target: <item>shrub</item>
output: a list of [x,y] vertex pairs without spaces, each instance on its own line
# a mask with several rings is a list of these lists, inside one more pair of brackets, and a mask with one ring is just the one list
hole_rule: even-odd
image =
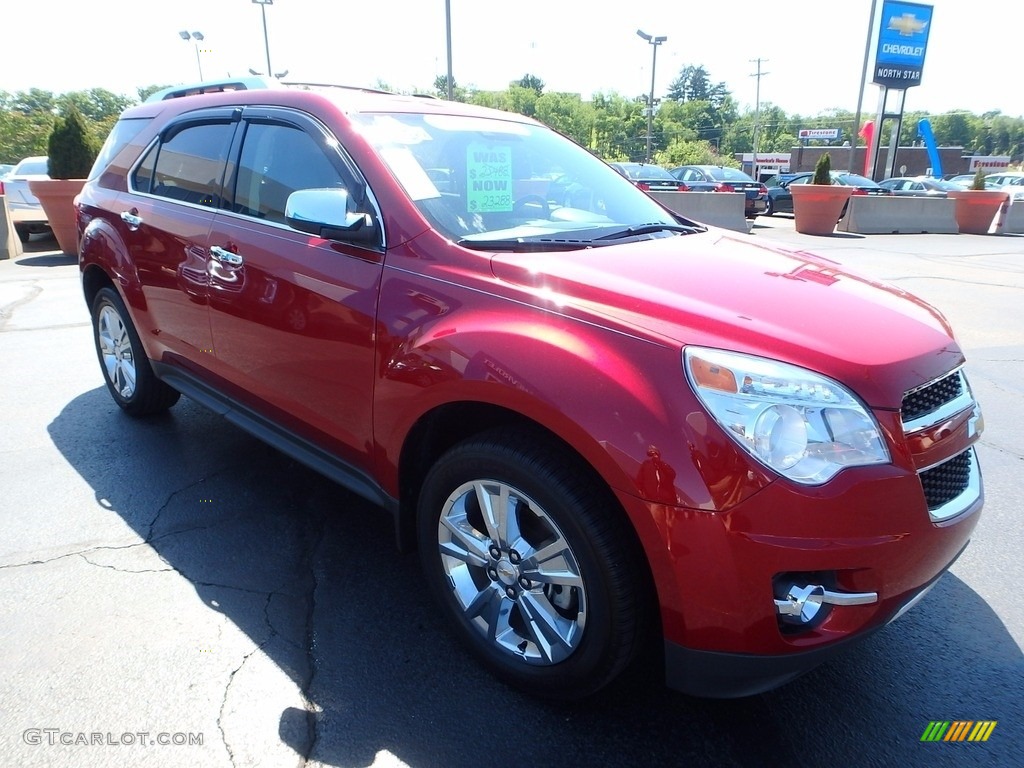
[[98,153],[98,148],[83,117],[74,105],[69,105],[56,120],[48,140],[49,176],[55,179],[82,179],[87,178]]
[[974,190],[986,190],[985,173],[985,169],[981,166],[977,166],[976,172],[969,189]]
[[830,154],[826,152],[820,156],[816,164],[813,178],[811,183],[821,185],[831,185],[832,181],[831,176],[831,161]]

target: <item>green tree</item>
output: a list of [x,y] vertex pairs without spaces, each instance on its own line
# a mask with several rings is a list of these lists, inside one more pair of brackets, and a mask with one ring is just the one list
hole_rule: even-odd
[[584,103],[578,94],[560,93],[546,93],[537,98],[535,117],[542,122],[584,146],[588,146],[592,137],[595,120],[594,108],[589,104]]
[[515,85],[535,91],[538,96],[542,94],[545,84],[540,78],[528,73],[519,80],[512,83],[512,85]]
[[[433,84],[433,92],[440,98],[447,99],[447,94],[448,76],[445,74],[436,77]],[[452,97],[454,101],[465,102],[468,100],[468,94],[466,88],[460,87],[453,76],[452,83]]]
[[56,107],[56,98],[52,92],[33,88],[26,92],[18,92],[14,97],[11,108],[25,114],[44,113],[52,115]]
[[168,85],[159,85],[154,84],[144,87],[138,87],[136,90],[139,102],[144,102],[149,96],[158,91],[170,86]]
[[654,162],[665,167],[670,168],[680,165],[721,165],[738,168],[738,164],[731,158],[722,157],[716,152],[714,146],[708,141],[697,140],[675,139],[665,149],[654,153]]

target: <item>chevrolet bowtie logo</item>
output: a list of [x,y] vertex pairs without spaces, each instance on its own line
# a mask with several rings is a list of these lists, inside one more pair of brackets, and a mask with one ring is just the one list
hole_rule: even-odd
[[888,30],[895,30],[899,32],[900,36],[911,36],[921,33],[927,25],[927,22],[921,21],[912,13],[905,13],[901,16],[897,17],[896,16],[890,17]]

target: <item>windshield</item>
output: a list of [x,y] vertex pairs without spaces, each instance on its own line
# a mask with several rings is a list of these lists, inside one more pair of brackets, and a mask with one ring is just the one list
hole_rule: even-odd
[[583,247],[610,233],[628,231],[629,236],[672,236],[669,230],[662,231],[658,225],[681,230],[673,216],[602,161],[571,141],[544,127],[491,118],[425,114],[359,114],[352,118],[417,206],[439,232],[465,245],[492,246],[499,241],[514,243],[531,238]]

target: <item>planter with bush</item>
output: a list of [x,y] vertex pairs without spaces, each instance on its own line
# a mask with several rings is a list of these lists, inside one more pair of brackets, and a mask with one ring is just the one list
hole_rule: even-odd
[[814,176],[809,184],[792,184],[788,187],[793,197],[794,219],[794,227],[797,232],[818,235],[827,235],[833,233],[842,211],[853,191],[852,187],[833,184],[831,178],[831,159],[829,153],[824,153],[816,163]]
[[50,179],[29,182],[30,190],[39,199],[60,248],[65,254],[78,255],[78,236],[74,200],[83,186],[98,152],[98,146],[80,112],[72,105],[68,105],[57,118],[48,141],[49,173]]
[[1009,200],[1008,194],[1002,191],[986,189],[984,169],[979,166],[971,185],[967,190],[948,192],[948,198],[956,200],[956,218],[960,233],[977,234],[986,234],[990,231],[1003,203]]

